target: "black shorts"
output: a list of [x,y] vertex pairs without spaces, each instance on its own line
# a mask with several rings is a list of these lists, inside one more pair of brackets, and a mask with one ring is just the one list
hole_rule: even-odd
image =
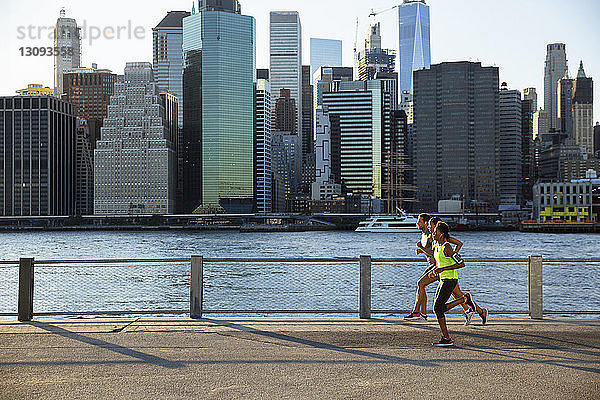
[[436,292],[434,303],[434,311],[438,319],[444,317],[445,313],[446,302],[448,301],[458,283],[458,279],[441,279]]

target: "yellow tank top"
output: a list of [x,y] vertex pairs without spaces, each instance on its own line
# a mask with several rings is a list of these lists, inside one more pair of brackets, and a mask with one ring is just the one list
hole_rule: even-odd
[[[444,253],[444,249],[446,244],[450,244],[447,242],[445,242],[441,245],[436,245],[434,252],[434,256],[438,267],[445,267],[454,265],[455,261],[450,257],[446,256]],[[458,279],[457,269],[447,270],[440,273],[439,278],[442,279]]]

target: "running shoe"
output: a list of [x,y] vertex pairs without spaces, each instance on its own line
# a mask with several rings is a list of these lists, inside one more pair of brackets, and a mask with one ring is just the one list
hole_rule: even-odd
[[463,311],[463,314],[465,318],[465,322],[464,325],[466,326],[470,324],[472,319],[474,315],[474,312],[470,310],[466,311]]
[[488,310],[485,308],[483,308],[481,314],[479,314],[482,320],[482,325],[486,325],[488,317]]
[[404,320],[410,320],[408,321],[417,320],[427,320],[427,316],[422,314],[419,312],[411,312],[409,315],[404,317]]
[[433,343],[434,346],[441,347],[446,347],[453,346],[453,342],[451,338],[446,338],[442,337],[439,341]]
[[474,302],[470,293],[465,293],[466,304],[470,307],[472,313],[476,311],[476,308]]

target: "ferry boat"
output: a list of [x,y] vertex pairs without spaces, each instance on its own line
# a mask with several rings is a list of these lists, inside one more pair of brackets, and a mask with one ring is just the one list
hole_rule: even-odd
[[359,225],[355,230],[355,232],[371,232],[394,233],[421,233],[417,226],[417,217],[408,215],[401,211],[399,215],[378,215],[370,217],[368,220],[360,222]]

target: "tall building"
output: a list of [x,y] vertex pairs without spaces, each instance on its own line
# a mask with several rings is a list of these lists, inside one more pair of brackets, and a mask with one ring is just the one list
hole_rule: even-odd
[[533,136],[533,115],[537,108],[536,99],[531,95],[531,89],[536,90],[533,88],[526,88],[523,92],[521,104],[522,114],[521,113],[522,121],[521,129],[522,135],[522,188],[523,198],[525,202],[532,201],[532,188],[537,179],[535,175]]
[[75,159],[76,171],[75,178],[76,182],[75,191],[75,215],[86,215],[93,214],[93,207],[94,203],[93,192],[93,175],[94,171],[93,160],[93,152],[91,144],[91,139],[90,132],[87,120],[81,118],[77,118],[76,123],[76,146]]
[[587,78],[581,61],[576,79],[573,82],[572,108],[573,122],[573,136],[577,145],[584,147],[589,155],[593,154],[594,150],[593,137],[593,83],[592,78]]
[[57,21],[54,31],[54,49],[59,50],[54,52],[54,95],[59,98],[63,93],[63,75],[65,71],[80,67],[81,49],[81,43],[80,28],[78,27],[75,19],[66,17],[64,7],[60,12],[60,16]]
[[276,94],[274,121],[273,127],[277,130],[289,132],[293,134],[297,134],[297,106],[294,98],[290,97],[290,89],[280,89],[279,93]]
[[295,132],[301,132],[302,110],[302,40],[300,19],[298,11],[270,12],[270,75],[272,92],[274,95],[274,102],[279,95],[281,89],[289,89],[291,97],[295,102],[297,109],[297,126]]
[[470,207],[476,211],[485,205],[495,208],[498,203],[498,177],[499,107],[499,78],[497,67],[482,67],[481,63],[465,62],[447,62],[433,65],[429,68],[414,72],[414,93],[415,179],[417,190],[418,209],[429,211],[437,210],[438,200],[450,199],[456,195],[463,197],[465,201],[465,207]]
[[538,108],[538,106],[537,93],[536,88],[532,87],[528,88],[525,88],[523,91],[522,100],[530,100],[532,108],[535,112]]
[[403,3],[398,7],[399,23],[399,42],[398,59],[400,79],[399,82],[399,93],[406,91],[413,94],[413,71],[429,68],[431,63],[430,42],[430,24],[429,7],[424,0],[403,0]]
[[75,160],[76,144],[76,118],[70,103],[48,96],[9,96],[0,98],[0,216],[47,216],[70,215],[74,214],[76,164]]
[[311,69],[311,65],[304,65],[302,69],[302,136],[301,140],[302,146],[302,161],[301,192],[310,193],[312,183],[314,182],[315,174],[314,139],[313,90]]
[[358,73],[359,80],[374,80],[377,72],[384,73],[394,73],[395,69],[395,62],[396,56],[394,50],[381,49],[380,23],[378,22],[369,27],[365,41],[365,46],[363,50],[359,52],[358,57],[359,70]]
[[255,211],[259,213],[268,213],[272,212],[272,156],[271,119],[272,111],[270,83],[267,76],[262,78],[257,73],[257,79],[255,95],[255,103],[254,156],[254,182],[255,204]]
[[596,121],[596,124],[593,129],[594,135],[594,153],[597,158],[600,158],[600,123]]
[[200,2],[199,12],[183,19],[183,51],[184,141],[183,145],[184,165],[184,212],[192,212],[200,207],[207,211],[252,212],[254,193],[253,139],[254,135],[254,93],[256,78],[256,38],[255,21],[253,17],[241,14],[239,2],[214,0]]
[[273,193],[274,212],[290,211],[290,203],[293,197],[298,191],[298,184],[300,176],[301,164],[301,145],[299,136],[286,131],[272,130],[272,167],[274,175],[276,175],[283,189],[283,198],[274,199],[278,193]]
[[183,64],[183,55],[182,51],[183,37],[183,18],[189,16],[191,12],[185,11],[169,11],[166,15],[153,30],[153,69],[156,82],[161,91],[167,91],[173,93],[177,96],[179,105],[178,122],[178,127],[183,130],[183,82],[182,78]]
[[[375,196],[380,199],[384,194],[384,176],[385,150],[391,138],[391,107],[389,93],[385,92],[382,81],[373,80],[371,81],[348,81],[340,83],[340,92],[323,92],[323,110],[329,114],[330,120],[332,155],[332,175],[335,183],[340,183],[350,192],[356,195],[361,194]],[[339,157],[336,153],[335,139],[339,140]],[[339,162],[339,178],[336,173],[335,162]]]
[[547,50],[544,73],[544,110],[548,112],[549,118],[549,131],[561,130],[558,124],[559,112],[557,105],[557,82],[564,77],[568,72],[566,53],[566,46],[562,43],[547,44]]
[[159,95],[159,90],[154,80],[151,64],[146,62],[127,62],[123,77],[115,85],[115,92],[110,101],[109,110],[101,131],[101,137],[94,151],[94,214],[158,214],[173,213],[175,208],[175,152],[171,140],[165,107]]
[[557,111],[559,115],[558,123],[558,130],[559,130],[568,136],[572,136],[572,127],[573,123],[572,112],[572,98],[573,80],[567,77],[559,80],[557,84]]
[[96,147],[96,143],[100,138],[100,133],[104,118],[107,116],[110,99],[114,92],[114,86],[118,76],[107,69],[98,69],[95,63],[91,68],[75,68],[64,72],[63,79],[63,98],[73,104],[76,115],[87,120],[87,124],[90,131],[90,138],[93,151]]
[[315,137],[316,135],[315,146],[316,163],[315,172],[315,182],[320,183],[325,183],[330,181],[331,177],[331,135],[329,115],[323,111],[323,107],[319,106],[316,110],[316,126]]
[[506,83],[503,83],[499,93],[499,166],[498,175],[499,179],[498,186],[500,201],[500,205],[515,205],[520,206],[523,201],[522,185],[523,161],[522,105],[521,94],[518,90],[508,90]]
[[353,81],[353,67],[319,67],[313,76],[313,107],[315,109],[322,104],[322,94],[326,92],[332,92],[339,91],[342,82]]
[[309,78],[311,82],[314,74],[317,69],[323,66],[334,67],[342,66],[342,41],[340,40],[317,38],[310,38],[310,74]]
[[533,113],[533,139],[542,142],[549,136],[549,131],[550,119],[549,114],[546,110],[540,109]]
[[54,96],[54,89],[46,87],[41,84],[28,84],[26,89],[21,89],[16,91],[19,96]]

